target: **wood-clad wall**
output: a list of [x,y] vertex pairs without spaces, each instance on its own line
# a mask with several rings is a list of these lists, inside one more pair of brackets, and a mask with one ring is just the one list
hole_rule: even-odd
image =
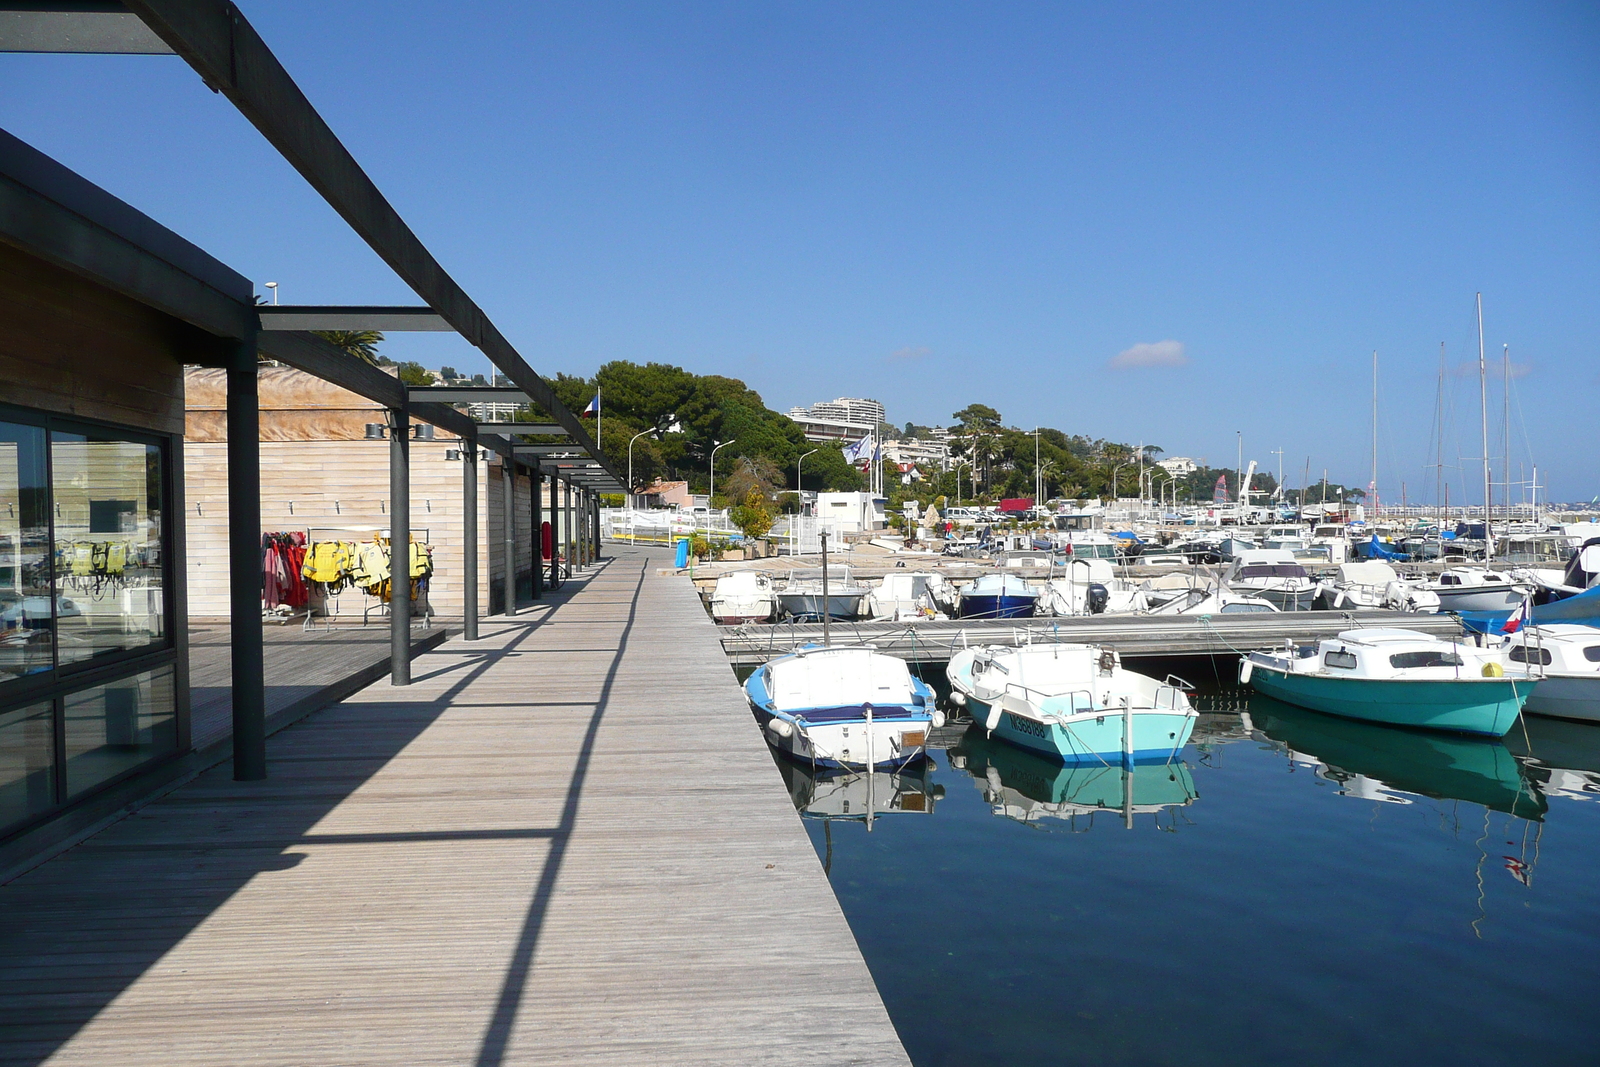
[[[320,539],[371,540],[373,529],[387,530],[389,523],[389,441],[265,441],[261,442],[262,532],[305,531]],[[420,540],[425,530],[436,564],[428,599],[439,615],[458,616],[463,612],[462,461],[445,459],[446,450],[459,448],[459,441],[411,441],[411,523],[414,536]],[[225,617],[228,613],[226,443],[188,441],[185,445],[185,493],[190,616],[194,618]],[[496,559],[489,552],[490,490],[487,463],[479,462],[479,561]],[[348,589],[338,603],[341,615],[360,615],[366,594]],[[479,610],[488,611],[490,582],[498,577],[480,562]]]
[[0,243],[0,401],[42,410],[105,421],[161,433],[181,433],[184,427],[183,364],[185,358],[215,357],[217,341],[160,312],[119,295],[6,244]]

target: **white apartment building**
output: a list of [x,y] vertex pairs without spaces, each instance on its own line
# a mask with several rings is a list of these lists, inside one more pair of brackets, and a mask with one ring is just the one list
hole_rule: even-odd
[[1198,469],[1198,465],[1193,459],[1186,457],[1171,457],[1160,461],[1156,465],[1175,477],[1181,477],[1193,473]]
[[799,425],[808,440],[821,442],[839,440],[850,442],[859,440],[875,432],[879,424],[885,420],[886,409],[880,402],[870,399],[842,397],[831,401],[819,402],[808,407],[794,407],[787,413],[789,418]]

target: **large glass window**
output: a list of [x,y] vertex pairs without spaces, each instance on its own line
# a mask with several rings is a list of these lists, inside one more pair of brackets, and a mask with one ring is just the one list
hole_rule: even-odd
[[176,724],[174,712],[174,670],[166,667],[73,693],[64,698],[66,768],[66,792],[73,795],[96,786],[160,755],[170,752],[176,747]]
[[50,415],[11,409],[0,419],[0,833],[51,811],[69,800],[177,749],[176,675],[165,613],[166,478],[163,446],[136,433],[95,429]]
[[52,431],[51,448],[57,599],[57,638],[59,661],[63,666],[116,652],[158,644],[163,639],[161,532],[162,514],[161,450],[152,444],[109,436]]
[[0,827],[46,811],[55,803],[54,719],[52,702],[44,702],[0,713]]
[[0,421],[0,681],[49,670],[54,666],[53,639],[55,620],[51,592],[51,538],[45,440],[45,431],[39,427]]

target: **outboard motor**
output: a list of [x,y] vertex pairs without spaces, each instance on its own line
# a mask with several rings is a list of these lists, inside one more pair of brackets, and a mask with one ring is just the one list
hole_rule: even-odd
[[1109,602],[1109,590],[1103,583],[1090,583],[1087,589],[1089,614],[1099,614],[1105,611]]

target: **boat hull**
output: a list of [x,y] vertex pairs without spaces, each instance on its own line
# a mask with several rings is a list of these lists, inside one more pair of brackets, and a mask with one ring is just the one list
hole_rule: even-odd
[[1032,596],[970,594],[960,597],[960,618],[995,619],[1028,618],[1033,616],[1037,598]]
[[1433,590],[1439,597],[1440,605],[1438,609],[1439,613],[1462,612],[1509,612],[1519,606],[1529,593],[1525,587],[1507,584],[1499,585],[1438,587]]
[[[868,770],[869,751],[873,771],[898,771],[925,758],[926,739],[931,722],[922,710],[887,706],[875,708],[870,738],[864,717],[823,723],[810,723],[787,716],[779,716],[759,706],[754,710],[769,746],[780,754],[808,767],[852,771]],[[774,721],[788,724],[787,731],[774,728]]]
[[1497,737],[1505,736],[1515,722],[1522,706],[1536,685],[1514,677],[1448,680],[1401,680],[1336,678],[1319,675],[1289,674],[1256,662],[1249,680],[1254,689],[1286,702],[1320,712],[1363,721]]
[[[1171,761],[1188,741],[1196,719],[1194,714],[1152,709],[1134,709],[1131,757],[1124,753],[1124,714],[1118,709],[1109,709],[1103,714],[1088,714],[1066,717],[1064,723],[1044,722],[1001,709],[990,736],[1037,753],[1047,755],[1066,763],[1102,763],[1125,762],[1146,763]],[[991,705],[969,696],[968,703],[975,721],[983,725],[991,719]]]
[[[791,593],[780,593],[777,598],[785,614],[796,617],[821,619],[823,612],[823,594]],[[828,616],[834,619],[852,620],[861,617],[862,594],[843,595],[831,593],[826,597]]]
[[1538,681],[1524,706],[1525,711],[1541,715],[1581,721],[1600,722],[1600,675],[1571,677],[1563,676],[1546,676]]
[[1266,600],[1282,612],[1311,611],[1319,592],[1315,584],[1301,589],[1269,588],[1252,589],[1237,583],[1233,587],[1234,592],[1243,595],[1252,596]]

